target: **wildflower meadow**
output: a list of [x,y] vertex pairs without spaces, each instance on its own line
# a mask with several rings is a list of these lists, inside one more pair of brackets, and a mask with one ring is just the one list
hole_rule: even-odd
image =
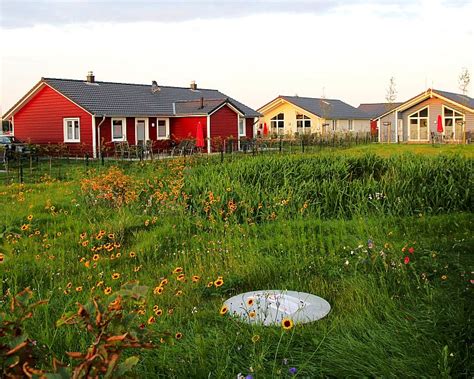
[[[38,180],[0,184],[0,367],[5,377],[85,378],[90,377],[180,378],[365,377],[472,377],[472,327],[474,276],[473,147],[366,146],[301,154],[234,155],[221,160],[219,156],[202,156],[146,161],[107,161],[86,166],[80,160],[59,177],[40,175]],[[223,302],[233,295],[267,288],[307,292],[325,298],[331,305],[330,314],[318,321],[301,325],[286,317],[280,326],[245,324],[231,316]]]

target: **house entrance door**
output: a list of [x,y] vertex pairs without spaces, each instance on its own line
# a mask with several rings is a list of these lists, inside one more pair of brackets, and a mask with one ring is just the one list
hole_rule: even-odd
[[144,146],[145,145],[146,137],[146,124],[145,120],[137,120],[136,123],[136,144]]

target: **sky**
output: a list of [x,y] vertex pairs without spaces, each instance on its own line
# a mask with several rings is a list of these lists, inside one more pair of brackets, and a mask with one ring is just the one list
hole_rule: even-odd
[[[308,1],[246,0],[194,1],[56,0],[0,0],[0,114],[4,113],[43,77],[85,79],[87,71],[93,71],[97,80],[149,84],[155,79],[160,85],[187,86],[194,79],[200,88],[215,88],[256,109],[280,95],[292,95],[340,99],[354,106],[361,103],[384,102],[391,76],[395,79],[398,101],[404,101],[429,88],[460,93],[458,79],[464,67],[474,74],[474,41],[473,28],[474,0],[398,0],[374,1],[352,0],[340,1],[318,0]],[[471,83],[469,95],[473,96],[474,91]]]

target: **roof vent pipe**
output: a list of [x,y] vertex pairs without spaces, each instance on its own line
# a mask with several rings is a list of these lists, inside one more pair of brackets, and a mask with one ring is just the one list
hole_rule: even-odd
[[203,109],[204,107],[204,97],[201,97],[200,100],[200,109]]
[[152,93],[156,93],[156,92],[160,91],[160,89],[156,81],[154,80],[153,79],[151,89]]
[[190,89],[193,90],[197,90],[197,85],[195,81],[193,80],[190,85]]
[[95,77],[92,71],[89,71],[87,75],[86,79],[88,83],[94,83],[95,81]]

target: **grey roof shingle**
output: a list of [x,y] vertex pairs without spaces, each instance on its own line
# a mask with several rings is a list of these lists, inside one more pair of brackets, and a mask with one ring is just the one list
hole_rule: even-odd
[[159,86],[160,91],[152,92],[151,85],[118,83],[97,81],[93,83],[81,80],[43,78],[45,82],[64,95],[93,114],[103,116],[173,116],[173,103],[181,101],[197,101],[201,98],[225,101],[227,99],[232,103],[247,117],[258,117],[259,113],[239,102],[216,90],[210,89],[200,89],[194,90],[182,87]]
[[360,104],[358,108],[361,111],[369,115],[371,119],[374,119],[383,114],[399,106],[404,103],[398,102],[396,103],[370,103]]
[[468,107],[472,109],[474,109],[474,99],[468,96],[460,94],[444,91],[433,89],[432,91],[457,103]]
[[350,105],[339,100],[333,99],[314,98],[294,96],[281,96],[279,97],[297,106],[321,117],[324,117],[328,119],[370,119],[369,115]]

